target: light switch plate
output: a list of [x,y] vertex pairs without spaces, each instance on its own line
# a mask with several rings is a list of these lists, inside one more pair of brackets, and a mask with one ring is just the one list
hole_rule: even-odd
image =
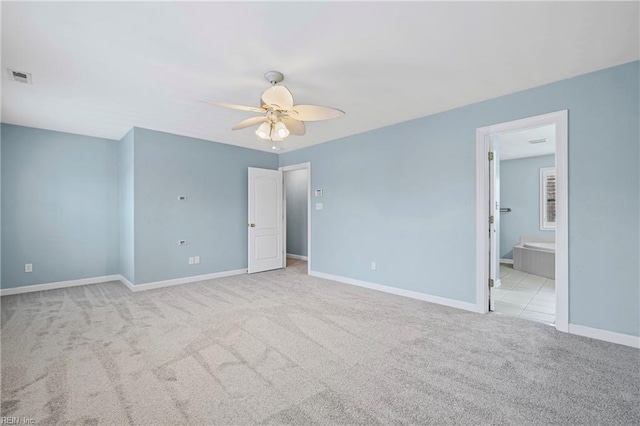
[[323,195],[323,189],[316,189],[315,192],[315,197],[322,197]]
[[322,210],[323,208],[323,203],[316,203],[315,205],[315,209],[318,210]]

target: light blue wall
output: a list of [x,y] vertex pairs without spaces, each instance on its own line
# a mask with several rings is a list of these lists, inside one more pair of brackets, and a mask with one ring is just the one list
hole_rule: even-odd
[[[247,167],[278,168],[277,154],[268,153],[138,128],[133,129],[119,141],[109,140],[2,124],[2,267],[2,288],[121,274],[134,284],[247,268]],[[188,256],[201,256],[201,264],[188,266]],[[24,273],[24,263],[34,263],[34,273]],[[187,246],[178,247],[178,239],[187,239]],[[187,202],[178,202],[178,195],[187,195]]]
[[[369,132],[282,154],[280,166],[312,161],[312,188],[324,188],[324,210],[312,210],[312,270],[358,279],[467,302],[475,303],[475,131],[480,127],[565,109],[569,110],[569,262],[570,323],[640,336],[639,231],[640,175],[639,85],[640,61],[623,65]],[[372,259],[378,262],[378,270],[369,270]]]
[[640,124],[640,61],[570,80],[566,88],[575,99],[575,106],[570,107],[569,130],[569,230],[570,318],[572,323],[640,336],[640,277],[636,266],[640,261],[638,242],[640,237],[637,219],[640,215]]
[[2,195],[1,197],[2,191],[2,133],[0,128],[0,288],[2,288]]
[[135,129],[131,129],[123,138],[119,143],[119,209],[120,215],[119,219],[120,231],[119,239],[120,269],[120,274],[132,283],[135,283],[135,264],[134,249],[135,245],[134,234],[134,135]]
[[[117,274],[119,269],[118,224],[118,150],[117,141],[3,124],[1,128],[2,146],[2,181],[2,288],[7,288]],[[24,263],[33,263],[33,273],[24,273]]]
[[555,155],[526,158],[500,161],[501,171],[501,205],[512,209],[511,213],[501,213],[500,243],[501,247],[501,258],[513,259],[513,246],[519,243],[521,236],[530,237],[538,237],[546,239],[555,239],[555,231],[540,231],[540,169],[555,166]]
[[302,169],[284,173],[286,193],[286,206],[287,226],[286,235],[287,253],[303,256],[307,256],[307,228],[308,202],[307,198],[308,186],[308,169]]
[[[145,283],[217,272],[247,268],[247,229],[248,167],[278,169],[278,156],[274,154],[144,129],[135,128],[134,154],[135,172],[134,198],[135,222],[135,284]],[[197,265],[188,265],[189,256],[201,256],[201,263]],[[187,246],[177,246],[180,239],[187,240]],[[177,201],[180,195],[188,196],[186,202]]]

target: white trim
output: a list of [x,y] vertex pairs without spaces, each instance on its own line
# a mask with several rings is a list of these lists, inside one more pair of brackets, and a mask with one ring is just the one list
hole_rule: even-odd
[[316,277],[347,284],[366,288],[374,290],[415,299],[455,308],[474,312],[478,312],[477,308],[475,304],[426,294],[398,288],[379,284],[372,283],[350,278],[315,271],[311,271],[309,275]]
[[636,336],[625,334],[599,329],[584,326],[575,324],[569,324],[568,332],[571,334],[582,336],[605,341],[635,348],[640,348],[640,336]]
[[132,291],[135,291],[135,285],[122,275],[120,275],[119,278],[122,283]]
[[555,273],[556,289],[556,327],[559,331],[568,332],[569,326],[569,237],[568,231],[569,227],[568,176],[568,111],[564,110],[556,114],[556,157],[555,155],[557,187],[556,213],[557,217],[555,236],[556,244],[556,269]]
[[77,286],[115,281],[120,281],[121,277],[120,275],[111,275],[109,276],[104,276],[80,279],[76,280],[63,281],[38,284],[24,286],[11,288],[0,289],[0,296],[4,296],[41,291],[52,290],[57,289]]
[[312,163],[308,162],[304,162],[306,163],[301,163],[292,165],[279,167],[279,168],[282,172],[295,171],[295,170],[310,169]]
[[[290,171],[306,169],[307,171],[307,197],[308,201],[307,212],[307,259],[308,263],[307,268],[307,274],[311,276],[311,238],[312,204],[311,179],[312,181],[311,172],[311,162],[301,163],[292,165],[279,167],[279,169],[282,173]],[[284,190],[283,191],[284,217],[284,240],[283,247],[285,247],[285,254],[286,252],[286,194]],[[285,264],[286,262],[286,255],[285,257]],[[283,189],[285,189],[283,184]],[[284,183],[284,176],[283,181]]]
[[489,233],[487,216],[489,211],[488,198],[489,190],[487,154],[489,149],[489,136],[551,125],[555,125],[556,141],[556,151],[555,155],[557,182],[557,226],[555,235],[556,239],[556,319],[555,326],[559,331],[568,332],[568,312],[569,304],[568,281],[568,124],[568,114],[566,110],[551,113],[476,129],[476,303],[478,312],[487,313],[488,287],[488,255]]
[[513,264],[514,262],[514,260],[512,259],[505,259],[501,258],[500,261],[500,263],[505,264]]
[[308,260],[307,256],[298,255],[294,254],[291,254],[287,253],[286,256],[287,257],[295,259],[304,260]]
[[496,279],[498,280],[495,280],[494,284],[494,288],[497,288],[501,286],[501,279]]
[[245,269],[232,270],[213,273],[200,275],[167,280],[134,285],[122,277],[123,282],[128,288],[134,292],[143,291],[172,286],[196,282],[225,277],[246,274],[248,269],[244,268]]
[[490,144],[487,132],[482,132],[478,129],[476,132],[476,308],[479,313],[488,313],[488,305],[487,300],[489,293],[487,286],[489,275],[489,237],[488,239],[489,227],[488,220],[486,220],[486,214],[489,210],[489,184],[488,180],[489,168],[487,157],[490,148]]
[[136,292],[177,285],[243,274],[247,273],[247,268],[235,270],[225,271],[201,275],[135,285],[132,283],[121,274],[67,281],[31,285],[12,288],[0,289],[0,296],[5,296],[40,291],[51,290],[70,287],[108,282],[115,281],[119,281],[132,291]]

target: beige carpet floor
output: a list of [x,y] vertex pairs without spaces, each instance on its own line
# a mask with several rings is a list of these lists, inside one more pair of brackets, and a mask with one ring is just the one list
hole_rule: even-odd
[[631,425],[640,423],[640,350],[557,332],[550,326],[506,316],[476,314],[306,276],[301,262],[291,268],[135,293],[117,282],[2,297],[1,328],[2,415],[31,419],[36,424],[118,425],[235,424],[512,424],[516,425],[575,424]]

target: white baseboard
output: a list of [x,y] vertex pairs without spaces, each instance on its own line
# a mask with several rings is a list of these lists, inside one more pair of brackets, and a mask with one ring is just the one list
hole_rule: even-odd
[[120,281],[131,291],[136,292],[165,287],[230,276],[243,274],[247,273],[247,269],[239,269],[201,275],[135,285],[121,275],[114,275],[74,280],[32,285],[13,288],[0,289],[0,296],[4,296],[25,293],[57,289],[84,285],[115,281]]
[[135,292],[148,290],[166,287],[207,280],[237,275],[246,274],[248,269],[244,268],[245,269],[232,270],[200,275],[167,280],[134,285],[122,277],[124,284],[130,289]]
[[135,285],[122,275],[119,275],[119,280],[127,287],[132,291],[136,291],[135,289]]
[[303,256],[294,254],[291,254],[287,253],[286,256],[287,257],[295,259],[304,260],[308,260],[307,256]]
[[501,258],[499,262],[503,264],[513,264],[514,262],[514,260],[512,259],[503,259]]
[[398,288],[358,280],[346,277],[338,276],[315,271],[310,271],[310,275],[316,277],[348,284],[397,295],[429,302],[446,306],[474,312],[478,312],[476,304],[440,297]]
[[635,336],[604,330],[578,325],[569,323],[569,333],[582,336],[596,339],[640,349],[640,336]]
[[11,295],[41,291],[57,289],[77,286],[107,282],[114,281],[121,281],[121,275],[111,275],[109,276],[104,276],[80,279],[76,280],[63,281],[40,284],[31,285],[12,288],[0,289],[0,296],[4,296]]

